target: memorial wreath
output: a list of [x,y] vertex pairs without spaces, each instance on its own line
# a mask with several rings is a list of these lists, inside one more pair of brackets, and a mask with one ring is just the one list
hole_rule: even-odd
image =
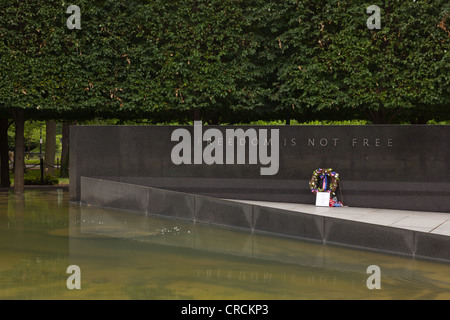
[[343,206],[341,201],[338,201],[337,198],[336,191],[339,185],[339,174],[335,172],[330,168],[325,169],[319,168],[313,172],[313,174],[309,183],[309,186],[312,193],[323,192],[330,192],[330,206],[334,207],[335,206]]
[[339,182],[339,174],[335,172],[331,168],[325,169],[319,168],[313,172],[313,174],[309,183],[310,189],[312,193],[330,191],[332,195],[335,195]]

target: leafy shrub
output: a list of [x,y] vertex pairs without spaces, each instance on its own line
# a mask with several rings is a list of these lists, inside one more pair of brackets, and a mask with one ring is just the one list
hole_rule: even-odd
[[[36,175],[28,174],[24,176],[24,184],[27,185],[41,185],[41,177]],[[59,184],[59,179],[56,177],[52,175],[45,175],[43,179],[43,185],[55,185]]]

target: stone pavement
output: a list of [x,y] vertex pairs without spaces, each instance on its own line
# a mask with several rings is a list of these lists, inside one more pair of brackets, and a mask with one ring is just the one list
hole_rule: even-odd
[[[259,230],[289,235],[289,227],[300,231],[296,234],[302,237],[319,234],[324,244],[333,244],[399,254],[417,258],[437,260],[450,263],[450,213],[382,209],[351,207],[318,207],[313,204],[281,203],[277,202],[238,200],[229,200],[253,206],[254,217],[254,221],[270,221]],[[285,221],[283,226],[279,228],[279,221]]]
[[398,210],[368,208],[350,207],[317,207],[314,205],[306,204],[271,202],[260,201],[234,200],[245,203],[267,207],[281,209],[296,212],[308,213],[314,215],[338,218],[366,223],[429,233],[450,236],[450,213]]

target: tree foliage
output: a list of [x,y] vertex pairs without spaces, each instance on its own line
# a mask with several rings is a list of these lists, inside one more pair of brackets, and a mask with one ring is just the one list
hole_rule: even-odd
[[182,122],[198,117],[210,123],[237,122],[291,118],[301,121],[320,119],[334,120],[360,118],[382,123],[408,121],[420,122],[450,118],[449,78],[450,14],[449,4],[446,0],[385,1],[378,4],[381,9],[381,30],[371,30],[366,27],[368,1],[240,0],[226,1],[212,0],[186,0],[74,1],[81,9],[81,30],[66,28],[68,4],[63,1],[0,0],[0,113],[8,115],[11,110],[24,109],[29,119],[88,119],[99,116],[126,119],[148,118],[155,122],[176,120]]
[[431,1],[385,1],[381,6],[381,30],[370,30],[366,25],[367,18],[366,9],[369,5],[366,1],[335,1],[323,2],[315,1],[299,2],[297,6],[299,14],[291,16],[291,26],[281,37],[291,47],[279,76],[280,82],[280,102],[297,104],[303,109],[338,118],[340,113],[347,118],[352,114],[359,118],[366,118],[378,123],[384,123],[405,121],[420,122],[435,118],[444,119],[449,117],[450,95],[450,52],[449,3],[443,0]]

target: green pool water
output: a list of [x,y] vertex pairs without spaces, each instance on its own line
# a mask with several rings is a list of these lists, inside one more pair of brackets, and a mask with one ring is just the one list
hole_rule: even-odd
[[[262,235],[183,221],[148,217],[132,213],[70,203],[67,190],[55,190],[28,190],[20,194],[9,191],[0,193],[0,300],[43,300],[86,300],[118,299],[137,300],[254,300],[333,299],[433,299],[450,300],[450,264],[411,259],[403,257],[338,247],[268,235]],[[77,280],[81,289],[69,289],[67,280],[74,275],[67,270],[68,266],[77,266],[80,271]],[[368,269],[371,265],[379,266],[378,282],[381,289],[370,289],[367,282],[375,283]]]

